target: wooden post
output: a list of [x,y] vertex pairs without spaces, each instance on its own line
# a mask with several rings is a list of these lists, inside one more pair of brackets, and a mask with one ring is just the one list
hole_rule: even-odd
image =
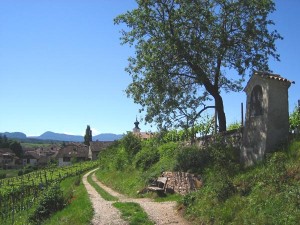
[[215,126],[214,129],[216,135],[217,133],[217,124],[218,114],[216,108],[215,109]]
[[243,128],[244,124],[244,118],[243,107],[243,103],[241,103],[241,125]]

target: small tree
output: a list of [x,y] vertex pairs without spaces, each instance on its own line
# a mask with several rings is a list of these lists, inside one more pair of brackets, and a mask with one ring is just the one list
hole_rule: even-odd
[[84,144],[88,145],[89,146],[90,145],[90,141],[92,141],[92,130],[91,130],[89,125],[87,125],[86,132],[84,138]]
[[23,150],[21,144],[18,142],[14,141],[10,143],[9,148],[17,155],[15,156],[22,157],[23,155]]
[[300,126],[300,108],[296,107],[295,107],[294,111],[290,114],[289,119],[290,127],[290,131],[299,132]]

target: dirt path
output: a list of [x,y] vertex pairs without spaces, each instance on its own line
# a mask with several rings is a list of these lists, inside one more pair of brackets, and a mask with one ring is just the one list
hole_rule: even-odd
[[[129,198],[117,192],[106,186],[97,180],[97,179],[94,173],[91,178],[101,187],[110,194],[116,197],[118,197],[120,202],[135,202],[141,205],[141,206],[145,211],[148,215],[150,219],[158,225],[170,225],[174,224],[181,225],[188,225],[189,223],[182,218],[177,212],[175,208],[176,204],[175,202],[161,202],[163,203],[154,202],[152,199],[144,198],[137,199]],[[92,188],[93,190],[88,191],[92,202],[95,213],[93,220],[93,224],[125,224],[127,223],[119,219],[120,213],[117,213],[115,208],[113,208],[112,203],[114,202],[109,202],[102,199],[100,195],[89,185],[86,179],[87,175],[96,170],[90,172],[84,176],[85,181],[84,183],[87,188]],[[104,216],[103,211],[106,211],[105,215]],[[106,219],[100,219],[106,216]]]
[[119,211],[114,207],[112,205],[113,202],[107,201],[103,199],[93,187],[89,184],[87,180],[87,176],[91,173],[95,171],[95,170],[89,172],[83,176],[83,184],[84,184],[86,188],[92,204],[94,211],[94,215],[91,223],[94,225],[122,225],[129,224],[122,219],[121,220],[121,215]]

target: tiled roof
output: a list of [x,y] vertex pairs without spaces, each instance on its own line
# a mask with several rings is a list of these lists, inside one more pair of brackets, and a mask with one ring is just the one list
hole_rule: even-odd
[[57,158],[66,157],[88,157],[88,146],[80,144],[70,144],[66,146],[59,150],[56,156]]
[[106,148],[114,142],[108,141],[97,141],[95,142],[90,142],[90,147],[92,152],[97,152],[101,151],[101,150]]
[[26,151],[24,154],[23,158],[38,159],[40,158],[39,154],[37,152],[33,151]]
[[0,153],[4,154],[5,153],[12,153],[14,152],[10,149],[8,148],[0,148]]
[[277,74],[272,74],[268,72],[264,72],[258,71],[253,74],[260,76],[264,78],[272,79],[284,82],[293,83],[293,84],[296,82],[292,81],[288,80],[289,79],[284,78]]

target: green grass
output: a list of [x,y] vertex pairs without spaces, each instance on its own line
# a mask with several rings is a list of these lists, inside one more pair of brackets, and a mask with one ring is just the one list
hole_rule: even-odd
[[87,179],[88,181],[95,189],[101,196],[104,199],[108,201],[118,201],[118,198],[109,194],[94,181],[93,182],[92,175],[95,173],[92,173],[88,175]]
[[41,148],[46,148],[51,146],[51,144],[49,143],[26,143],[28,142],[24,143],[26,142],[22,143],[21,144],[23,148],[24,150],[24,148],[33,149],[43,147]]
[[[287,224],[293,225],[299,224],[300,218],[300,141],[292,142],[288,149],[270,154],[265,161],[255,166],[240,171],[227,179],[223,179],[219,176],[220,172],[216,170],[212,170],[203,174],[205,180],[204,187],[198,191],[188,195],[183,199],[182,204],[185,205],[186,212],[186,216],[197,224],[208,224],[212,223],[217,224]],[[220,200],[220,193],[222,197]]]
[[108,186],[121,193],[131,197],[137,197],[137,191],[142,190],[145,186],[145,180],[142,179],[143,174],[139,171],[132,169],[129,168],[128,170],[120,171],[114,171],[112,170],[108,172],[107,171],[99,170],[96,171],[96,177]]
[[[299,224],[300,218],[300,140],[293,141],[288,147],[283,147],[277,151],[266,155],[266,159],[247,169],[242,169],[238,164],[236,152],[229,148],[218,143],[212,144],[208,150],[211,152],[210,162],[201,171],[201,176],[204,184],[202,188],[183,197],[174,195],[158,196],[154,193],[142,195],[148,197],[153,197],[156,201],[173,200],[178,201],[185,216],[192,222],[196,224],[292,224]],[[175,157],[177,150],[172,147],[165,144],[163,149],[158,145],[160,157],[159,161],[143,170],[135,165],[136,159],[125,155],[122,142],[120,142],[116,145],[102,154],[100,160],[100,170],[96,171],[96,175],[102,182],[123,194],[133,197],[140,196],[136,193],[146,187],[151,178],[159,176],[161,171],[171,170],[175,170],[178,158]],[[196,168],[188,168],[188,170],[196,170],[199,165],[192,165]],[[169,166],[168,162],[172,162]]]
[[130,225],[153,225],[156,223],[154,223],[150,220],[149,220],[148,216],[143,210],[139,204],[131,202],[125,202],[127,203],[120,202],[117,202],[113,203],[113,206],[120,210],[123,218],[127,221],[128,221]]
[[18,170],[14,169],[10,169],[4,170],[5,169],[0,169],[0,176],[2,174],[6,174],[6,178],[14,177],[18,176]]
[[[90,225],[90,221],[92,220],[93,212],[92,205],[90,201],[86,190],[82,182],[78,183],[78,181],[81,181],[81,177],[76,176],[72,177],[66,179],[62,181],[60,185],[65,197],[67,198],[71,196],[73,197],[69,200],[69,204],[63,209],[59,211],[54,214],[48,219],[43,222],[43,224],[50,225],[70,225],[68,224],[77,225]],[[28,217],[30,214],[30,212],[34,210],[33,206],[32,209],[28,211],[23,211],[19,213],[15,216],[15,221],[14,225],[22,225],[26,224],[31,225],[28,221]],[[75,183],[80,184],[75,186]]]
[[89,225],[92,219],[93,213],[92,205],[90,201],[86,190],[84,186],[81,181],[81,176],[80,179],[80,184],[77,186],[73,184],[78,181],[78,177],[73,177],[65,180],[60,184],[65,196],[71,194],[74,196],[70,200],[70,204],[62,210],[54,214],[50,219],[46,220],[43,224],[48,225],[70,225],[68,224],[77,225]]

